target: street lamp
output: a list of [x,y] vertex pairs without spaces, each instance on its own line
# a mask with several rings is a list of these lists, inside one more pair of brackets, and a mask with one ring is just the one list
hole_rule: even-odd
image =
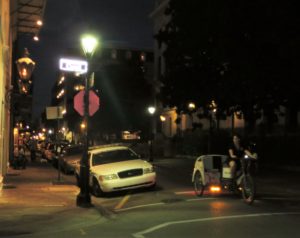
[[89,90],[90,85],[89,81],[90,71],[91,59],[93,55],[98,44],[97,39],[90,35],[84,35],[81,39],[81,45],[86,57],[88,64],[88,68],[85,79],[84,107],[84,119],[85,123],[84,138],[84,149],[81,161],[80,162],[80,192],[77,196],[77,201],[76,199],[77,206],[84,207],[90,207],[92,206],[91,202],[91,198],[89,190],[89,171],[88,150],[89,144],[88,129],[89,123],[88,125],[89,115]]
[[154,116],[156,109],[154,106],[149,106],[148,109],[148,111],[151,117],[150,120],[151,123],[150,128],[150,139],[149,143],[150,141],[149,154],[149,161],[153,162],[153,147],[154,131],[155,121]]
[[19,88],[19,92],[22,94],[27,94],[29,91],[30,85],[32,84],[32,80],[31,79],[32,73],[35,67],[35,62],[30,58],[29,57],[29,52],[27,48],[25,48],[24,51],[23,57],[18,59],[16,62],[18,72],[19,76],[18,84]]

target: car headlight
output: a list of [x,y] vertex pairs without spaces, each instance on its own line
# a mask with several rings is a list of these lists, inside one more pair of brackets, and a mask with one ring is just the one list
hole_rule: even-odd
[[154,172],[154,167],[152,166],[153,167],[144,168],[143,171],[144,174],[150,173]]
[[99,178],[100,181],[109,180],[119,179],[117,178],[119,177],[115,174],[110,174],[108,175],[100,175]]

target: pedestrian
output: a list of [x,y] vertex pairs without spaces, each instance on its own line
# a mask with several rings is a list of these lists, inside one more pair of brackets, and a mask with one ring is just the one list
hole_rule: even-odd
[[13,157],[13,167],[14,169],[18,169],[19,167],[19,149],[17,145],[14,146]]
[[23,145],[22,144],[19,148],[19,166],[23,168],[21,169],[25,169],[26,168],[27,160],[25,154],[25,149]]
[[29,141],[29,145],[31,157],[31,161],[34,162],[36,159],[37,141],[33,138]]

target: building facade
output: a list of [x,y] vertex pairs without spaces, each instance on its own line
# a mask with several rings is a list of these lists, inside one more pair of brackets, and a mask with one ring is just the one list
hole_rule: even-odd
[[1,102],[0,107],[0,185],[5,174],[6,174],[9,154],[9,134],[10,112],[10,97],[11,75],[12,49],[12,34],[10,26],[11,1],[1,0],[0,3],[0,35],[1,33],[0,42],[0,98]]
[[[15,111],[14,103],[17,99],[19,90],[16,82],[17,76],[15,61],[18,57],[16,49],[17,40],[24,35],[29,36],[36,36],[39,32],[46,3],[46,0],[34,0],[30,1],[22,0],[0,0],[0,62],[0,144],[0,184],[2,181],[4,176],[7,172],[9,162],[9,158],[12,153],[14,142],[14,135],[18,133],[13,129],[14,125]],[[31,102],[29,106],[31,108]]]
[[[151,81],[153,77],[153,51],[145,49],[133,49],[109,46],[105,46],[93,57],[92,66],[94,74],[90,81],[90,86],[100,98],[100,108],[90,119],[89,125],[93,128],[90,133],[92,139],[96,144],[100,140],[118,139],[121,135],[123,131],[131,131],[135,132],[141,130],[140,126],[147,115],[144,113],[147,107],[152,100],[151,89],[152,86]],[[58,131],[64,134],[63,138],[76,143],[81,140],[81,133],[84,128],[84,124],[82,118],[74,108],[74,98],[77,93],[84,89],[85,78],[86,74],[81,74],[60,71],[58,75],[57,79],[52,89],[51,106],[56,106],[60,107],[63,113],[63,119],[60,120]],[[65,54],[64,58],[74,58],[77,50],[73,50],[74,53]],[[80,53],[77,52],[77,58],[80,59]],[[53,122],[51,126],[58,127]]]

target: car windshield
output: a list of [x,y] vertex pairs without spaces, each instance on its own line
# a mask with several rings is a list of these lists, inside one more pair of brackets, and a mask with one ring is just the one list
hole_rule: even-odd
[[132,151],[128,149],[118,149],[120,150],[116,150],[103,152],[96,154],[93,155],[92,164],[93,166],[98,165],[110,163],[112,163],[124,161],[139,159],[138,155],[136,154]]

